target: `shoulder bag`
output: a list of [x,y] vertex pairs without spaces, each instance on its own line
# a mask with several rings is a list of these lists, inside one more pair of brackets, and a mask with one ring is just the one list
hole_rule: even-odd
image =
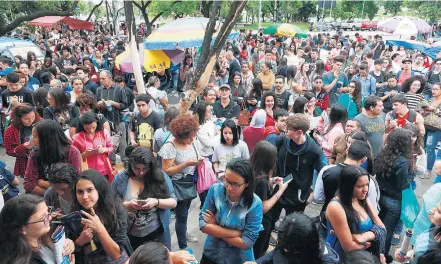
[[[186,174],[181,179],[177,180],[172,180],[172,182],[177,200],[178,201],[182,201],[191,200],[197,197],[197,193],[196,186],[194,181],[194,177],[196,177],[192,174]],[[173,146],[177,149],[173,142],[169,141]]]

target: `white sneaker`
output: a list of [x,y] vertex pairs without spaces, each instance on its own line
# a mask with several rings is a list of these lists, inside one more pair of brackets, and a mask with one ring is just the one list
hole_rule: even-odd
[[186,235],[186,240],[189,242],[195,243],[199,241],[198,240],[197,238],[194,234],[188,233]]

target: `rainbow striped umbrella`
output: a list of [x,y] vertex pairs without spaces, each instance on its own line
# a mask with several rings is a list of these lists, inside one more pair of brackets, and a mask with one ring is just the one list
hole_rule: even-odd
[[[167,23],[161,26],[150,35],[147,38],[144,42],[145,48],[148,50],[174,50],[179,48],[182,49],[194,47],[201,47],[205,33],[205,30],[209,20],[208,18],[194,17],[196,18],[184,18],[175,20]],[[235,32],[230,34],[228,39],[235,39],[240,33]],[[217,35],[215,32],[212,41],[214,41]],[[215,28],[220,29],[220,22]]]
[[276,24],[268,27],[264,29],[263,33],[265,34],[284,37],[294,37],[307,38],[307,33],[298,27],[294,25],[286,23],[282,23],[284,24]]
[[[183,50],[146,50],[139,52],[139,56],[141,64],[147,72],[151,72],[156,71],[162,69],[166,69],[170,67],[170,63],[178,64],[184,59],[185,55]],[[129,49],[119,54],[115,59],[115,64],[118,70],[129,73],[133,73],[133,67],[131,55],[131,51]]]

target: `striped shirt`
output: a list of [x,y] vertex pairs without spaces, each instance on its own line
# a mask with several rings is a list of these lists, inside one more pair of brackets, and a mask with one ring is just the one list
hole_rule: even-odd
[[103,87],[105,86],[101,86],[97,88],[96,97],[97,101],[106,100],[111,100],[116,102],[120,104],[120,109],[113,106],[111,111],[108,110],[107,107],[100,109],[101,113],[105,116],[105,118],[111,122],[116,126],[120,124],[122,120],[122,115],[121,111],[129,106],[128,105],[127,98],[123,88],[122,88],[114,83],[108,88]]
[[414,110],[415,110],[416,107],[424,101],[424,98],[422,94],[418,94],[404,93],[404,94],[408,100],[408,108]]

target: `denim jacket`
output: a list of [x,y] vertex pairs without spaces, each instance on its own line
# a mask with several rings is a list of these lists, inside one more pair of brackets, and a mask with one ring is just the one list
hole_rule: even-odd
[[[159,218],[164,229],[163,236],[163,241],[169,250],[171,250],[171,236],[169,227],[171,214],[169,209],[158,209],[159,213]],[[115,177],[112,183],[112,188],[117,194],[122,200],[127,190],[129,177],[123,170]],[[164,171],[163,173],[169,192],[170,198],[176,199],[174,193],[174,189],[171,181],[168,175]]]
[[246,261],[254,261],[253,246],[258,237],[260,231],[263,229],[262,224],[263,211],[262,202],[258,196],[254,193],[254,199],[250,207],[245,206],[244,198],[242,197],[236,206],[232,206],[231,202],[229,202],[225,187],[223,183],[216,183],[210,188],[203,207],[199,216],[199,225],[201,230],[207,225],[202,216],[202,212],[209,210],[215,214],[216,222],[223,227],[242,231],[242,239],[244,243],[248,248],[246,251],[228,244],[222,239],[208,235],[205,242],[204,247],[203,254],[211,260],[219,264],[233,264],[242,263]]

